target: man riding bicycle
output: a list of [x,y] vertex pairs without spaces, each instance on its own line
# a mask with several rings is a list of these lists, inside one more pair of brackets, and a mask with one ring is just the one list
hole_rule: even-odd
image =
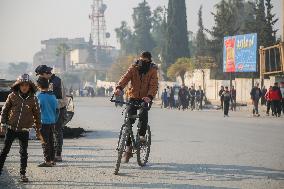
[[[144,102],[151,103],[154,97],[156,96],[158,88],[158,82],[157,67],[152,61],[152,57],[150,52],[143,52],[140,56],[139,60],[136,61],[121,78],[116,87],[115,95],[119,95],[129,82],[131,82],[131,86],[128,90],[129,98],[129,102],[138,104]],[[141,142],[145,141],[145,135],[147,130],[148,120],[148,109],[141,109],[139,121],[141,125],[139,136],[140,134],[140,140]],[[131,138],[130,137],[126,145],[126,150],[123,156],[124,158],[124,162],[127,163],[132,156]],[[128,115],[137,115],[137,106],[128,106],[127,111]],[[131,120],[131,124],[134,124],[135,120]]]

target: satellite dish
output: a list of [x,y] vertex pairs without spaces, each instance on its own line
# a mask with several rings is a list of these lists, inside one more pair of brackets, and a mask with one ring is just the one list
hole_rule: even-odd
[[106,38],[110,38],[111,35],[108,31],[105,35],[106,35]]
[[102,14],[106,11],[107,7],[107,5],[106,4],[102,4],[100,8],[99,9],[100,13],[102,13]]

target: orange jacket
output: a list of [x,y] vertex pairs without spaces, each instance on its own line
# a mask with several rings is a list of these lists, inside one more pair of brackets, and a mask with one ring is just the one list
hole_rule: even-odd
[[117,88],[121,89],[121,90],[125,88],[128,83],[131,82],[130,88],[128,90],[129,98],[140,99],[144,97],[148,97],[152,99],[156,96],[158,88],[158,82],[157,67],[155,64],[151,63],[149,70],[146,74],[140,74],[139,71],[139,66],[136,62],[135,64],[131,65],[127,72],[123,75],[117,85]]

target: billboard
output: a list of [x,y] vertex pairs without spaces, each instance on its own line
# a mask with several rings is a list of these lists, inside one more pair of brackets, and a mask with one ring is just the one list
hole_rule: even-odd
[[253,34],[249,34],[232,36],[224,37],[223,50],[223,72],[256,72],[257,70],[257,35],[258,34],[254,33]]

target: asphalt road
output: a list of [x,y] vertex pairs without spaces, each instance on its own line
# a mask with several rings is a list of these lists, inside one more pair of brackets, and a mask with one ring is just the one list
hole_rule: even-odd
[[152,108],[149,118],[153,136],[150,159],[147,167],[141,168],[137,165],[135,156],[128,165],[122,165],[119,177],[113,174],[116,157],[115,150],[118,132],[123,121],[120,108],[116,108],[105,98],[77,98],[75,116],[70,126],[75,127],[82,127],[96,132],[89,133],[84,138],[69,140],[65,140],[64,153],[64,162],[58,163],[56,167],[50,168],[38,168],[37,166],[43,159],[42,150],[37,140],[29,143],[29,156],[28,175],[31,182],[23,185],[18,182],[19,158],[17,141],[13,146],[5,168],[4,176],[0,177],[0,188],[137,188],[168,188],[233,189],[237,188],[262,189],[284,188],[284,118],[273,118],[264,116],[257,118],[252,117],[246,112],[232,112],[229,118],[224,118],[222,112],[213,110],[195,111],[182,111],[163,109],[156,107]]

